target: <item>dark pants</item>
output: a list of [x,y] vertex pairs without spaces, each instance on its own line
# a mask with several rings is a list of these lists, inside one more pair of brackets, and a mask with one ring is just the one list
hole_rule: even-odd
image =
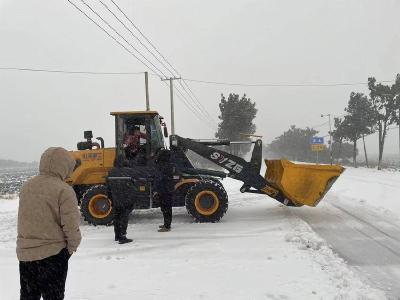
[[65,285],[68,269],[68,260],[70,256],[67,249],[63,249],[58,254],[41,260],[26,262],[21,261],[19,264],[20,278],[20,300],[39,300],[42,296],[44,300],[55,300],[64,299]]
[[161,196],[161,200],[160,204],[161,210],[163,214],[164,221],[164,225],[166,228],[170,228],[171,227],[172,219],[172,193],[168,191],[161,191],[160,196]]
[[133,207],[131,206],[128,206],[124,207],[116,207],[114,213],[114,220],[113,222],[115,235],[115,239],[119,239],[122,237],[127,235],[127,229],[129,220],[129,216],[133,209]]

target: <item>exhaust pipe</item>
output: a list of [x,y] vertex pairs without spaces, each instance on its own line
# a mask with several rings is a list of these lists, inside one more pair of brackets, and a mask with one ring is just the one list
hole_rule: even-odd
[[104,148],[104,139],[101,137],[95,137],[97,138],[95,139],[100,141],[101,148]]

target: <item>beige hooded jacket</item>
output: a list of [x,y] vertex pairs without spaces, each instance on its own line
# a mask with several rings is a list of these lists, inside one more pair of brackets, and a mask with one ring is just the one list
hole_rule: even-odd
[[17,256],[20,261],[31,261],[40,260],[59,253],[62,249],[67,247],[70,253],[76,251],[81,241],[81,235],[79,227],[80,219],[76,196],[74,190],[67,184],[63,181],[72,173],[75,163],[69,152],[62,148],[57,148],[53,147],[48,149],[43,153],[40,161],[39,174],[26,182],[22,187],[20,193],[18,216]]

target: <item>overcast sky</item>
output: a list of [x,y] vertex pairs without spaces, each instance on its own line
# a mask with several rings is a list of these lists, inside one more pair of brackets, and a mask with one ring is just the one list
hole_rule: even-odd
[[[203,80],[254,83],[340,83],[365,82],[370,75],[380,80],[392,80],[400,70],[400,0],[370,1],[334,1],[206,0],[175,0],[161,1],[115,0],[184,77]],[[83,130],[93,130],[95,136],[103,136],[108,147],[114,144],[114,123],[109,111],[145,109],[144,75],[116,76],[100,76],[35,73],[0,70],[0,158],[28,161],[38,160],[42,151],[49,146],[61,146],[74,150],[77,142],[83,139]],[[121,72],[141,72],[147,70],[144,66],[109,38],[65,0],[24,0],[18,1],[0,0],[0,67],[18,67]],[[266,144],[291,125],[306,126],[319,125],[325,121],[319,114],[342,115],[351,91],[367,92],[366,86],[305,87],[235,87],[188,83],[212,117],[217,120],[220,94],[232,92],[246,94],[257,103],[257,133],[262,135]],[[180,101],[176,99],[176,132],[185,137],[209,138],[215,135],[215,123],[207,125],[188,110]],[[169,120],[169,89],[156,77],[150,77],[150,105]],[[386,153],[395,153],[398,148],[398,133],[393,129],[389,134]],[[376,152],[377,136],[370,136],[367,141],[371,153]],[[106,11],[97,0],[85,0],[105,15]],[[324,136],[329,129],[326,125],[318,128]],[[74,0],[81,7],[85,7],[80,0]],[[126,37],[137,44],[127,32]],[[112,7],[109,0],[102,0]]]

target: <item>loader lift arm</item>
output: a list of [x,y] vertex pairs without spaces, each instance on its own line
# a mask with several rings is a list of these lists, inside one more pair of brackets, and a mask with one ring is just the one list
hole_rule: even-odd
[[[170,146],[172,150],[183,150],[188,149],[209,160],[223,168],[229,172],[227,176],[243,182],[243,185],[240,190],[242,192],[248,192],[266,194],[282,203],[285,201],[284,195],[277,189],[269,185],[266,179],[260,175],[260,171],[262,162],[262,141],[259,139],[253,142],[231,142],[227,140],[198,141],[193,139],[185,138],[175,135],[170,135]],[[253,143],[254,146],[250,162],[222,150],[211,147],[209,146],[222,145],[230,145],[237,143]],[[285,204],[290,206],[295,205],[290,201]]]
[[227,176],[243,182],[243,186],[239,190],[245,192],[265,194],[273,198],[287,206],[300,206],[305,205],[312,206],[316,206],[344,170],[342,166],[313,165],[307,164],[295,164],[285,160],[266,160],[267,167],[267,171],[264,178],[260,173],[262,158],[262,142],[260,138],[253,142],[254,144],[251,159],[249,162],[239,157],[226,152],[222,150],[211,147],[217,145],[229,145],[242,142],[231,142],[227,140],[219,140],[203,141],[184,138],[173,134],[170,138],[170,147],[172,151],[176,150],[181,151],[188,149],[213,162],[228,171]]

